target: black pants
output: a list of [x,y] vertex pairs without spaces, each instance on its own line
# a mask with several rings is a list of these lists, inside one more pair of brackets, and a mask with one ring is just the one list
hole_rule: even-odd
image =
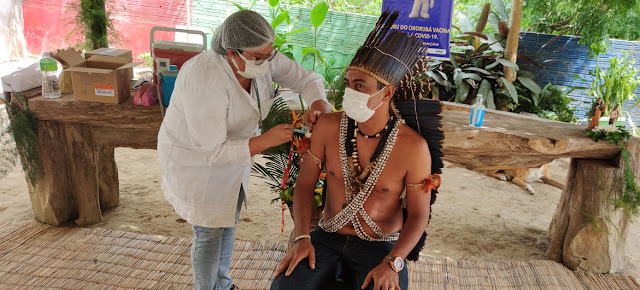
[[[368,273],[382,262],[394,246],[395,242],[375,242],[365,241],[355,236],[337,234],[327,232],[318,227],[311,234],[311,239],[316,255],[316,266],[314,270],[309,267],[308,258],[301,261],[288,277],[282,274],[275,279],[271,285],[271,290],[288,289],[324,289],[333,288],[338,277],[342,277],[347,280],[351,289],[360,289]],[[408,286],[408,271],[406,266],[399,274],[399,284],[401,289],[405,290]],[[373,289],[375,280],[369,284],[368,289]]]

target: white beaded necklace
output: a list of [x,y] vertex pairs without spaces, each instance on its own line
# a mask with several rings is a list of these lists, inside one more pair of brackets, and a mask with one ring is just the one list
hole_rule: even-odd
[[[378,166],[374,167],[369,177],[359,192],[356,195],[352,186],[355,176],[355,172],[350,168],[346,151],[345,142],[347,137],[348,117],[343,113],[340,125],[339,147],[340,151],[340,158],[344,180],[346,197],[348,205],[344,208],[334,217],[326,221],[322,218],[319,222],[319,226],[327,232],[336,232],[351,222],[359,238],[368,241],[396,241],[399,236],[398,232],[390,234],[386,233],[376,225],[366,212],[363,206],[373,190],[384,168],[395,143],[399,129],[404,120],[400,119],[397,120],[393,129],[389,134],[386,144],[378,159]],[[379,238],[370,237],[365,231],[358,218],[358,213],[367,225]]]

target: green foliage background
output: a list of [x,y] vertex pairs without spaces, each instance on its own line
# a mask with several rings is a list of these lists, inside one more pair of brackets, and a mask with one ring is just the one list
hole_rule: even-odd
[[[541,33],[573,35],[582,37],[582,44],[588,45],[612,38],[628,40],[640,40],[640,1],[636,0],[529,0],[524,2],[522,19],[521,30]],[[459,27],[463,26],[464,22],[476,23],[484,3],[489,2],[495,7],[498,1],[503,3],[507,13],[510,13],[511,0],[456,0],[454,4],[454,15],[453,24]],[[368,1],[364,0],[325,0],[331,10],[379,16],[382,5],[382,0]],[[285,4],[307,7],[311,7],[323,0],[284,0]]]

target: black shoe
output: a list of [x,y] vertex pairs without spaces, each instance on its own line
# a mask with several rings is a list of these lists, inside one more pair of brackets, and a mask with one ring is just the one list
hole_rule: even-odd
[[230,290],[239,290],[239,288],[234,284],[233,283],[230,287]]

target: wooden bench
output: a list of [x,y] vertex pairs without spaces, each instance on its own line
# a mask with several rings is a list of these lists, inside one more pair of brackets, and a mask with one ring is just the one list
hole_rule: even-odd
[[[619,210],[615,211],[607,201],[618,196],[623,189],[620,148],[608,142],[594,142],[585,136],[585,126],[570,124],[521,115],[491,110],[486,112],[483,129],[468,127],[469,106],[446,103],[443,118],[445,137],[443,148],[446,159],[476,170],[504,169],[511,167],[538,167],[559,158],[572,158],[565,188],[549,230],[550,245],[547,254],[550,258],[564,263],[567,267],[600,273],[620,271],[623,267],[625,242],[629,221]],[[119,104],[75,102],[72,95],[64,95],[58,99],[45,99],[39,95],[39,88],[23,93],[29,100],[29,105],[38,120],[38,138],[41,166],[35,186],[30,184],[31,199],[36,219],[44,223],[55,225],[74,219],[79,226],[101,222],[101,208],[115,207],[118,203],[118,176],[113,147],[124,147],[155,149],[162,118],[158,106],[148,108],[133,105],[130,98]],[[640,138],[634,138],[626,145],[631,154],[631,167],[640,177]],[[11,103],[17,102],[13,96]]]

